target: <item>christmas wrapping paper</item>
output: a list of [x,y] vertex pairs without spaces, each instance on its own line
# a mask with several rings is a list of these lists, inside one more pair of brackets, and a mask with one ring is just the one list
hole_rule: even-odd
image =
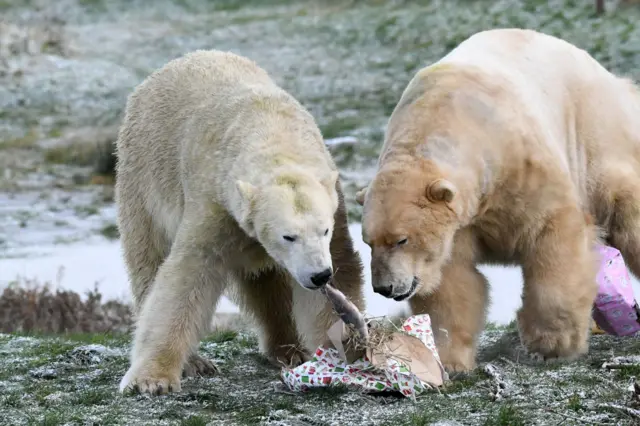
[[[295,368],[283,368],[282,373],[282,379],[290,390],[304,392],[310,388],[337,385],[344,385],[367,392],[397,391],[408,397],[413,397],[434,386],[422,380],[407,367],[408,361],[386,358],[384,364],[376,366],[365,356],[349,364],[341,358],[337,350],[333,348],[321,346],[316,351],[311,360]],[[429,316],[425,314],[409,317],[403,325],[402,332],[410,336],[416,337],[433,356],[436,361],[442,377],[446,377],[436,349]]]
[[597,277],[598,287],[598,293],[594,304],[593,317],[598,327],[607,333],[622,336],[632,335],[640,330],[640,321],[638,315],[640,310],[634,296],[634,292],[629,274],[621,254],[617,249],[607,246],[599,246],[598,249],[601,256],[600,268]]

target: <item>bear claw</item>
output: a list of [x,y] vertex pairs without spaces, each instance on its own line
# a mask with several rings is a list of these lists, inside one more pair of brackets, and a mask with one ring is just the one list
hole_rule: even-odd
[[182,376],[186,378],[187,377],[210,377],[215,375],[219,373],[218,367],[211,361],[205,358],[198,354],[192,354],[183,368]]
[[278,367],[282,367],[293,368],[298,366],[309,360],[310,356],[305,352],[301,350],[294,348],[286,347],[282,347],[281,349],[273,353],[266,355],[270,363]]
[[454,374],[462,373],[463,374],[468,373],[473,370],[476,366],[469,366],[462,363],[456,362],[450,362],[448,363],[443,363],[443,366],[447,373]]
[[120,384],[120,392],[126,394],[137,393],[142,394],[161,395],[173,392],[177,392],[181,391],[181,387],[179,378],[173,378],[169,377],[165,374],[160,374],[156,375],[140,373],[133,373],[131,368],[123,378]]
[[588,351],[587,335],[579,328],[568,325],[562,328],[549,330],[536,324],[529,324],[520,320],[519,332],[521,341],[527,352],[533,359],[541,361],[564,360],[572,360],[577,358],[584,354]]

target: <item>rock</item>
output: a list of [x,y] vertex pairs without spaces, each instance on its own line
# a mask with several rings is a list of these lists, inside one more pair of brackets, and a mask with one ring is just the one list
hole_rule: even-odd
[[29,371],[29,375],[34,378],[45,379],[52,379],[57,378],[57,372],[54,368],[40,367],[39,368],[32,370]]
[[93,365],[101,363],[107,358],[118,356],[120,356],[119,352],[98,344],[89,345],[77,347],[70,352],[68,356],[72,359],[72,362],[82,365]]

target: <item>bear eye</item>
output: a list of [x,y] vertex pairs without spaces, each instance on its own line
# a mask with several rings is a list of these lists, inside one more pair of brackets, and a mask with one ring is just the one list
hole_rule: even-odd
[[327,228],[324,233],[325,236],[327,236],[329,231],[329,229]]
[[286,235],[282,237],[287,241],[292,242],[294,242],[296,240],[296,236],[292,236]]
[[399,246],[406,244],[408,240],[409,239],[406,238],[399,240],[396,244]]

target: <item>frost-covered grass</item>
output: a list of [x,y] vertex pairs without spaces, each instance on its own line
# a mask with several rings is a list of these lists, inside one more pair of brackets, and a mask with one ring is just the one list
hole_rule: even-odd
[[[75,334],[63,337],[0,335],[0,423],[13,425],[42,424],[49,425],[78,424],[203,425],[207,424],[244,425],[266,424],[271,425],[428,425],[440,421],[456,421],[466,425],[591,424],[631,425],[638,421],[614,406],[624,406],[630,397],[626,389],[640,371],[640,366],[611,370],[602,368],[603,363],[618,355],[640,352],[640,343],[637,339],[593,336],[589,356],[570,364],[536,365],[522,356],[514,329],[495,327],[485,333],[482,345],[481,365],[474,373],[456,378],[439,392],[431,392],[418,397],[416,402],[394,395],[367,395],[340,387],[324,389],[303,394],[290,393],[279,380],[279,370],[270,366],[257,351],[253,334],[219,330],[201,343],[201,352],[216,361],[221,369],[219,377],[184,380],[182,392],[160,397],[120,395],[117,391],[118,382],[128,367],[128,336]],[[497,401],[494,396],[499,384],[482,370],[488,361],[496,367],[505,384],[503,397]]]

